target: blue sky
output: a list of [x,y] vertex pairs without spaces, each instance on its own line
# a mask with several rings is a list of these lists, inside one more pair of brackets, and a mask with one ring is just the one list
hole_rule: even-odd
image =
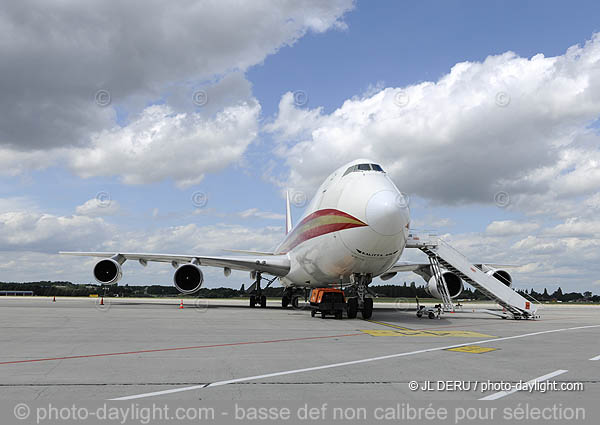
[[[555,79],[529,86],[540,72],[530,58],[543,53],[548,68],[552,57],[566,57],[569,46],[584,46],[598,30],[599,4],[590,1],[573,4],[555,1],[339,2],[324,6],[309,2],[299,8],[287,4],[278,11],[283,19],[272,21],[258,5],[234,18],[226,8],[202,12],[228,29],[226,35],[190,12],[189,21],[181,22],[167,14],[164,39],[156,40],[142,28],[119,34],[125,42],[94,59],[94,52],[79,52],[43,39],[44,27],[33,44],[22,41],[31,33],[13,33],[15,48],[3,52],[16,62],[26,63],[39,52],[30,46],[39,42],[53,57],[37,59],[46,73],[33,70],[25,81],[17,68],[5,81],[24,90],[3,100],[7,109],[17,104],[30,113],[28,119],[8,114],[0,138],[7,165],[0,181],[1,212],[10,213],[4,220],[4,232],[36,233],[30,237],[5,237],[0,248],[7,253],[0,280],[65,279],[84,282],[92,279],[89,263],[80,266],[52,255],[60,249],[101,250],[119,243],[141,250],[218,252],[218,248],[268,249],[283,232],[283,188],[290,187],[312,195],[316,181],[352,157],[360,157],[367,147],[396,177],[398,187],[410,193],[414,226],[444,234],[472,255],[487,255],[526,265],[518,274],[525,286],[562,286],[580,290],[600,283],[588,270],[579,271],[569,242],[581,236],[574,228],[575,222],[594,229],[597,223],[589,208],[577,209],[578,205],[596,205],[597,185],[578,183],[590,157],[581,153],[567,166],[562,165],[568,148],[584,143],[593,156],[597,154],[596,134],[583,131],[598,118],[596,86],[581,89],[591,97],[590,107],[575,114],[560,112],[557,119],[535,115],[525,125],[512,115],[514,108],[537,109],[531,92],[550,96]],[[398,135],[406,131],[416,137],[398,136],[402,149],[390,148],[395,141],[378,134],[394,134],[394,128],[360,128],[374,137],[348,143],[342,152],[330,149],[337,142],[313,132],[337,127],[343,135],[354,121],[336,122],[349,99],[366,111],[379,95],[401,91],[411,94],[409,108],[425,108],[430,92],[422,85],[467,76],[450,74],[456,64],[467,62],[477,70],[452,90],[457,99],[489,87],[491,96],[507,89],[512,102],[504,109],[493,106],[495,116],[506,114],[506,124],[485,131],[486,123],[452,110],[440,108],[439,134],[462,125],[454,134],[470,134],[474,129],[499,142],[498,147],[484,138],[476,151],[484,156],[489,148],[490,168],[498,175],[484,184],[486,167],[474,157],[475,170],[462,176],[462,164],[443,172],[432,156],[444,163],[456,160],[450,153],[462,150],[460,138],[421,155],[413,150],[421,134],[407,127],[419,113],[398,124]],[[171,271],[151,272],[132,265],[123,282],[169,284]],[[41,13],[54,12],[63,28],[77,27],[69,18],[80,14],[84,23],[101,3],[69,13],[51,1]],[[309,101],[292,109],[296,123],[284,119],[285,93],[303,91]],[[531,160],[526,164],[527,147],[513,159],[497,158],[502,149],[519,150],[508,142],[531,139]],[[213,136],[219,113],[239,106],[229,128]],[[129,137],[143,139],[168,127],[170,132],[139,151]],[[108,194],[112,208],[88,210],[82,207],[101,193]],[[326,159],[308,155],[290,159],[294,147],[304,153],[309,145],[324,147]],[[242,274],[232,282],[211,271],[207,286],[239,286]],[[111,104],[102,108],[90,101],[99,87],[111,92]],[[165,120],[184,113],[181,127],[149,119],[151,106]],[[209,93],[207,105],[190,105],[191,92],[199,88]],[[512,196],[509,207],[496,206],[493,195],[502,188]],[[424,167],[399,173],[413,154]],[[58,227],[50,229],[40,225],[43,215],[57,216]],[[155,3],[146,10],[149,22],[165,12]],[[23,94],[28,86],[43,88],[30,104]],[[191,200],[199,192],[206,196],[207,203],[198,208]],[[42,259],[43,266],[34,272],[21,264]],[[47,109],[38,113],[42,103],[61,114],[46,120]],[[126,11],[114,10],[122,24],[129,24]],[[506,132],[532,123],[525,135]],[[178,27],[184,38],[170,37],[169,26]],[[596,250],[596,238],[584,237],[586,246]],[[432,174],[437,180],[412,179],[416,174]],[[536,259],[528,258],[526,248],[535,244]],[[573,257],[572,262],[556,263],[556,255]],[[571,104],[557,104],[556,110],[568,112]],[[430,187],[439,185],[448,195],[440,195]],[[596,46],[581,54],[594,58]],[[93,24],[89,25],[87,37],[94,41]],[[555,211],[549,206],[563,205],[567,211]],[[501,162],[520,163],[514,170]],[[212,234],[208,243],[201,240],[206,232]],[[241,135],[256,133],[243,143]],[[297,131],[291,127],[300,122],[304,127]],[[6,12],[8,22],[18,15]],[[535,231],[536,242],[526,238]],[[554,186],[569,188],[555,193]],[[303,208],[294,208],[298,218]]]

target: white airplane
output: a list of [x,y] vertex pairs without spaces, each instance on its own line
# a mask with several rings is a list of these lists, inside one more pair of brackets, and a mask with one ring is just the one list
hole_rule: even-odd
[[[231,269],[249,271],[254,281],[249,305],[266,307],[266,297],[262,292],[261,282],[263,273],[272,276],[267,286],[278,278],[285,288],[281,306],[298,305],[298,292],[307,288],[332,286],[345,287],[350,294],[347,312],[349,318],[356,318],[358,310],[365,319],[372,317],[373,300],[368,294],[368,286],[377,275],[386,281],[400,271],[414,271],[428,282],[427,290],[433,296],[441,299],[430,263],[398,262],[406,246],[410,227],[410,216],[407,198],[395,185],[380,165],[368,159],[358,159],[339,168],[330,175],[319,188],[298,224],[292,227],[289,196],[286,200],[286,238],[271,252],[234,251],[238,256],[215,256],[109,252],[60,252],[66,255],[104,257],[93,268],[94,278],[101,284],[115,284],[122,278],[122,265],[127,260],[135,260],[144,266],[150,261],[171,263],[175,269],[174,284],[181,293],[190,294],[197,292],[203,284],[203,275],[200,266],[209,266],[223,268],[225,276],[229,276]],[[453,272],[442,270],[450,298],[456,298],[463,290],[462,280]],[[512,279],[506,271],[494,269],[491,265],[479,265],[510,287]]]

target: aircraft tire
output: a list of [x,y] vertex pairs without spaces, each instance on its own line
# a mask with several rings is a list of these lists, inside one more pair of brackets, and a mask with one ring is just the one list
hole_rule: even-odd
[[373,307],[373,299],[371,298],[365,298],[363,308],[361,312],[362,318],[365,319],[369,319],[372,317]]
[[358,305],[358,299],[356,298],[349,298],[347,302],[347,314],[349,319],[354,319],[357,317]]
[[261,308],[266,308],[267,300],[265,295],[262,295],[260,298],[260,304]]
[[249,306],[251,307],[255,307],[256,303],[256,299],[254,295],[251,295],[249,301]]

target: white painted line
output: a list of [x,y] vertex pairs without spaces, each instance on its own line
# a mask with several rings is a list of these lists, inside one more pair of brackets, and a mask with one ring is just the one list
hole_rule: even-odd
[[600,360],[600,355],[596,356],[588,360],[594,361],[596,361]]
[[434,352],[470,345],[478,345],[493,342],[516,339],[551,333],[581,329],[596,328],[600,327],[600,325],[579,326],[581,327],[564,328],[544,331],[484,340],[431,348],[414,351],[363,359],[292,370],[276,372],[267,374],[239,378],[205,384],[159,391],[115,398],[108,400],[115,401],[130,400],[169,394],[200,389],[230,384],[235,383],[251,381],[278,376],[288,375],[352,365],[378,361],[408,356],[430,352]]
[[[562,374],[567,372],[567,370],[558,370],[553,372],[531,380],[527,382],[524,386],[536,384],[534,383],[538,382],[542,382],[547,380],[551,378]],[[479,399],[484,401],[495,400],[506,396],[514,393],[518,391],[517,389],[513,389],[509,391],[501,391],[487,396]]]

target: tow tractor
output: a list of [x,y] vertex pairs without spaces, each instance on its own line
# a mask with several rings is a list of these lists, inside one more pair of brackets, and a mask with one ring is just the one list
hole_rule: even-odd
[[312,290],[310,301],[311,317],[315,316],[317,312],[320,312],[321,318],[325,319],[327,315],[331,315],[338,319],[342,319],[344,310],[348,307],[345,300],[344,293],[341,289],[331,288],[317,288]]

